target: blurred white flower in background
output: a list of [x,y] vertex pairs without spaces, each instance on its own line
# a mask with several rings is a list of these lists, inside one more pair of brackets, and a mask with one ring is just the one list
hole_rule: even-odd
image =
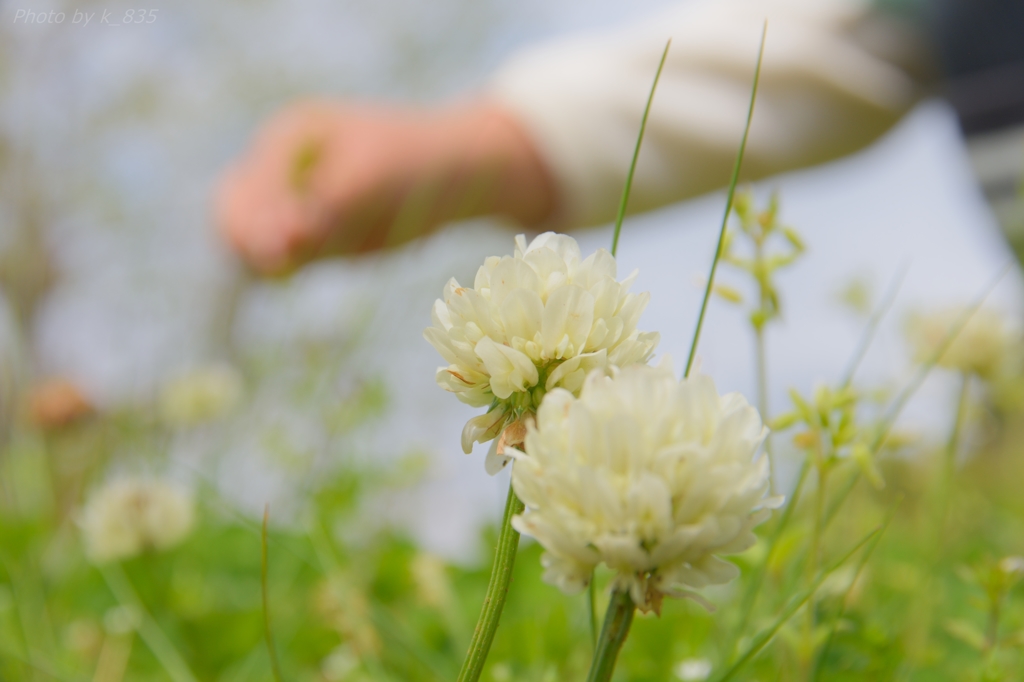
[[447,566],[441,558],[425,552],[419,552],[410,564],[410,572],[418,599],[425,605],[436,608],[446,608],[454,602],[454,596],[450,580],[447,574]]
[[682,660],[675,666],[674,671],[676,677],[684,682],[699,682],[708,679],[712,670],[712,665],[710,661],[706,659],[691,658]]
[[148,550],[166,550],[183,541],[191,531],[195,520],[194,504],[191,496],[173,485],[160,480],[137,478],[121,478],[111,482],[96,492],[88,501],[79,520],[89,557],[95,562],[100,563],[128,559]]
[[1015,344],[1020,338],[1019,331],[1014,329],[1003,314],[992,309],[982,308],[972,313],[964,324],[963,320],[969,312],[965,307],[951,307],[911,317],[908,329],[908,335],[917,362],[926,362],[931,360],[951,331],[963,322],[963,326],[938,362],[938,366],[991,379],[1005,368]]
[[208,365],[183,374],[173,379],[162,388],[159,399],[159,409],[162,420],[171,425],[186,427],[217,419],[233,410],[241,401],[244,395],[244,382],[239,372],[229,365]]
[[1024,557],[1018,556],[1012,556],[1001,559],[998,565],[1001,571],[1008,575],[1019,576],[1024,576]]
[[132,605],[118,605],[108,609],[104,615],[103,621],[106,632],[116,636],[122,636],[137,631],[141,625],[143,618],[142,613],[138,606]]
[[[559,387],[576,394],[591,370],[647,362],[660,338],[656,332],[638,332],[636,325],[649,300],[649,294],[628,294],[636,273],[618,282],[615,259],[602,248],[584,260],[575,239],[549,232],[539,235],[528,246],[523,235],[517,236],[514,256],[488,258],[478,271],[472,288],[463,287],[453,278],[446,284],[443,300],[436,301],[432,313],[433,324],[423,334],[450,365],[437,369],[437,383],[473,407],[489,406],[489,411],[467,422],[461,439],[464,452],[470,453],[474,442],[494,441],[486,463],[488,473],[496,473],[508,460],[503,456],[504,446],[518,444],[525,433],[524,418],[535,412],[546,392]],[[513,424],[509,437],[499,438]]]
[[753,527],[765,519],[782,498],[768,498],[769,469],[767,456],[755,457],[767,431],[758,413],[738,392],[720,396],[709,376],[698,376],[678,382],[668,361],[658,367],[634,366],[612,371],[612,376],[591,373],[577,398],[566,390],[554,390],[547,395],[525,437],[525,453],[511,450],[517,462],[511,474],[515,491],[527,507],[525,514],[513,518],[514,528],[537,539],[544,548],[545,580],[569,593],[581,590],[590,582],[593,569],[602,562],[617,573],[612,586],[628,591],[640,610],[659,612],[662,596],[694,596],[687,589],[728,582],[737,576],[740,570],[716,555],[741,552],[754,544]]

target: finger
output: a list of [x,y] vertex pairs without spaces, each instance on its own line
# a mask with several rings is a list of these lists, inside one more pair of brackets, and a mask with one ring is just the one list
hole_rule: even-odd
[[261,272],[273,272],[289,266],[305,235],[309,231],[302,208],[285,195],[243,169],[235,168],[226,173],[218,188],[215,204],[217,226],[222,235],[235,251],[255,269]]

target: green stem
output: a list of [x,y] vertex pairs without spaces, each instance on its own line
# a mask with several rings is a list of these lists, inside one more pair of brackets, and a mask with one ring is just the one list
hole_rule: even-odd
[[[955,419],[944,450],[936,499],[932,501],[935,522],[932,528],[931,544],[927,551],[931,565],[942,566],[945,546],[944,538],[947,534],[954,474],[962,429],[966,411],[970,380],[969,375],[964,373],[957,401]],[[916,620],[922,624],[911,640],[916,645],[909,649],[908,660],[914,660],[927,651],[931,638],[930,617],[940,605],[940,598],[936,588],[939,576],[934,572],[929,572],[918,588],[916,610],[924,616]]]
[[985,676],[991,667],[999,646],[999,627],[1001,616],[1003,593],[1001,592],[991,596],[990,601],[990,607],[986,629],[986,633],[982,657],[982,662],[981,679],[987,679]]
[[[757,393],[758,409],[764,422],[769,423],[767,360],[765,337],[763,325],[755,325],[756,362],[757,374]],[[770,430],[764,441],[763,447],[769,463],[769,481],[771,494],[775,494],[777,487],[775,479],[775,468],[772,456],[771,439]]]
[[954,479],[956,470],[956,463],[967,408],[970,382],[970,375],[964,372],[957,401],[956,412],[953,426],[945,449],[939,502],[940,506],[940,512],[938,518],[939,524],[935,547],[937,559],[942,550],[942,539],[945,535],[948,527],[948,518]]
[[755,334],[757,381],[757,394],[758,408],[764,421],[769,421],[768,408],[767,363],[764,328],[765,322],[768,318],[769,298],[765,280],[767,271],[764,255],[764,233],[754,239],[754,272],[757,277],[759,292],[759,307],[764,316],[757,320],[752,320]]
[[479,679],[498,626],[501,614],[505,603],[515,561],[520,535],[511,525],[512,518],[523,511],[524,505],[518,498],[510,485],[490,580],[480,615],[472,637],[469,649],[458,678],[458,682],[475,682]]
[[616,590],[613,594],[607,610],[601,633],[590,670],[586,682],[608,682],[612,676],[619,652],[628,635],[635,611],[635,607],[629,594],[628,590]]
[[763,326],[757,326],[755,329],[756,353],[757,375],[757,390],[758,408],[764,420],[769,422],[768,411],[767,365],[765,337]]
[[[755,337],[756,359],[757,399],[758,407],[762,420],[766,423],[770,422],[769,410],[768,371],[765,325],[769,317],[765,315],[753,323]],[[767,278],[769,270],[765,261],[764,245],[765,235],[763,231],[755,239],[754,270],[757,276],[759,286],[760,312],[771,310]],[[764,440],[763,449],[768,458],[769,472],[769,488],[772,495],[776,494],[777,488],[775,477],[775,464],[772,454],[772,434],[770,430]]]
[[596,586],[595,584],[596,576],[596,571],[593,570],[588,588],[588,595],[589,615],[592,645],[596,653],[598,637],[597,620]]
[[816,467],[817,481],[817,488],[815,492],[815,516],[812,534],[810,551],[808,559],[808,576],[816,575],[820,561],[821,551],[821,542],[824,530],[825,510],[825,498],[826,474],[824,462],[819,462]]

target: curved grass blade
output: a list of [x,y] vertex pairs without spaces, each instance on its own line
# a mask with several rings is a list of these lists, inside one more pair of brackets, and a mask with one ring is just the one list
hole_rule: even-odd
[[904,262],[887,288],[882,300],[872,314],[865,328],[843,376],[841,387],[846,388],[851,384],[855,373],[867,352],[882,320],[889,311],[897,296],[909,269],[909,262]]
[[881,528],[880,532],[874,536],[861,557],[849,586],[845,592],[840,603],[840,610],[833,620],[825,643],[816,660],[812,682],[817,682],[820,678],[823,663],[830,651],[851,595],[862,572],[885,532],[893,520],[900,503],[904,496],[900,495],[894,503]]
[[657,69],[641,120],[641,124],[634,152],[621,198],[614,228],[611,250],[611,255],[615,256],[629,198],[634,175],[645,130],[654,95],[664,66],[671,43],[671,37],[666,44]]
[[755,636],[746,650],[723,674],[716,678],[714,682],[726,682],[734,678],[744,666],[758,653],[763,649],[779,630],[810,598],[827,578],[839,568],[884,528],[880,526],[869,533],[838,561],[818,576],[811,585],[795,595],[789,602],[773,623]]
[[810,469],[810,463],[805,459],[800,471],[797,482],[783,512],[770,537],[768,548],[763,558],[755,568],[741,602],[741,616],[739,624],[736,630],[735,639],[729,649],[731,655],[736,645],[746,630],[767,571],[784,530],[787,528],[799,500]]
[[689,376],[694,360],[707,308],[714,283],[714,278],[721,255],[729,217],[731,212],[736,188],[748,138],[759,84],[767,27],[767,22],[764,23],[758,57],[756,64],[749,106],[744,131],[733,169],[727,193],[727,201],[714,255],[711,266],[689,354],[684,373],[684,378]]
[[[785,509],[769,540],[769,546],[764,558],[755,568],[741,604],[741,617],[733,645],[743,636],[765,576],[765,572],[772,558],[778,540],[791,519],[793,510],[797,503],[809,471],[809,464],[806,459],[801,468],[796,484]],[[855,372],[870,346],[880,323],[890,309],[904,281],[910,265],[905,262],[897,272],[887,288],[882,300],[873,312],[871,317],[847,366],[841,386],[846,387],[850,385]]]
[[[890,406],[883,418],[878,430],[869,447],[872,458],[876,455],[884,444],[891,430],[903,409],[976,312],[981,308],[988,296],[1011,267],[1012,262],[1006,264],[958,319],[948,332],[932,356],[919,367],[917,371]],[[825,514],[824,526],[826,529],[860,478],[859,473],[855,473],[847,481]]]
[[115,563],[100,567],[100,573],[120,605],[133,607],[140,616],[138,634],[173,682],[198,682],[186,662],[160,627],[143,605],[120,564]]

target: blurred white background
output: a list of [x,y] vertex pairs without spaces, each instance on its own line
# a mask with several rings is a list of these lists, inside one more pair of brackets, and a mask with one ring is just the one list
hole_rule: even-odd
[[[0,2],[0,255],[11,306],[24,311],[21,351],[10,328],[0,335],[6,356],[38,376],[72,376],[108,407],[149,398],[167,376],[203,362],[285,356],[309,344],[342,347],[358,339],[341,375],[343,384],[383,376],[393,403],[385,420],[359,432],[352,455],[395,457],[417,450],[431,455],[425,483],[378,503],[381,517],[407,526],[431,549],[457,558],[472,558],[480,522],[494,518],[504,501],[505,477],[487,478],[481,452],[466,458],[458,447],[461,426],[474,412],[437,388],[432,378],[440,359],[421,337],[433,301],[450,275],[468,283],[485,255],[511,253],[513,230],[482,222],[454,226],[433,238],[381,257],[316,263],[287,281],[258,282],[248,279],[217,239],[210,222],[209,197],[217,174],[267,114],[298,96],[315,95],[431,102],[472,90],[515,47],[558,33],[624,21],[665,3],[653,0],[638,3],[434,0],[250,2],[152,4],[158,18],[151,24],[112,26],[131,6],[115,2]],[[901,331],[908,309],[970,302],[1012,258],[971,175],[954,117],[944,105],[934,102],[920,106],[879,144],[849,159],[761,183],[757,196],[780,189],[783,219],[807,237],[808,255],[781,278],[784,318],[768,335],[772,407],[782,410],[787,390],[838,379],[864,323],[838,303],[838,292],[858,277],[880,294],[904,262],[910,266],[902,292],[859,376],[867,382],[906,378],[910,371]],[[653,293],[641,329],[662,331],[661,350],[684,362],[725,200],[718,194],[627,221],[620,246],[620,275],[641,269],[635,290]],[[261,386],[229,437],[176,442],[183,460],[221,481],[233,496],[254,508],[290,497],[296,477],[267,454],[255,426],[283,425],[296,441],[318,443],[326,437],[301,405],[275,399],[274,386]],[[753,393],[753,344],[741,310],[717,301],[711,309],[699,355],[721,389]],[[949,385],[938,375],[908,411],[904,426],[918,429],[944,421]],[[1021,276],[1015,265],[991,295],[991,302],[1014,312],[1021,301]],[[14,23],[18,9],[65,11],[63,24]],[[578,235],[585,253],[610,244],[608,227]],[[71,24],[75,10],[96,14],[89,26]],[[738,283],[736,275],[722,268],[720,281]]]

